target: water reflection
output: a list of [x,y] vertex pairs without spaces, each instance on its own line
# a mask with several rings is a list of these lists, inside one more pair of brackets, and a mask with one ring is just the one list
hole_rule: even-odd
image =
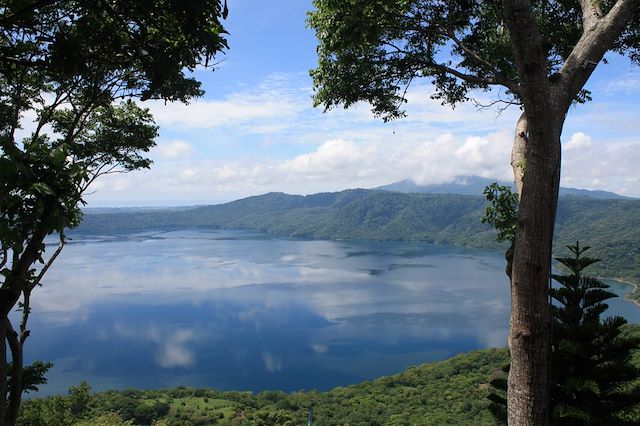
[[[78,236],[65,251],[33,298],[32,337],[27,345],[27,357],[55,362],[45,393],[64,392],[68,386],[87,379],[97,389],[132,387],[149,388],[184,385],[246,390],[279,389],[326,389],[398,372],[410,365],[443,358],[476,348],[505,345],[508,319],[508,290],[501,253],[459,248],[407,243],[374,243],[280,240],[245,232],[217,231],[182,231],[84,238]],[[640,311],[621,299],[620,305],[634,315]]]

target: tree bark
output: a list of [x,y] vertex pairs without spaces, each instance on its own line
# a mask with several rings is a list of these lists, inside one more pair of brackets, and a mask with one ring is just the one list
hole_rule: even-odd
[[[517,145],[524,142],[525,169],[520,192],[520,201],[514,246],[511,287],[512,297],[509,342],[512,357],[508,385],[508,425],[527,425],[544,426],[549,423],[549,369],[550,311],[548,299],[548,287],[554,226],[559,186],[560,168],[560,137],[567,111],[591,74],[640,5],[640,0],[617,0],[606,15],[599,8],[599,4],[584,0],[579,1],[583,14],[584,33],[551,83],[548,74],[547,51],[528,0],[503,0],[505,23],[508,28],[515,61],[520,79],[520,92],[525,114],[518,123],[518,130],[514,141]],[[520,148],[516,145],[514,154],[520,156]],[[516,170],[516,186],[521,170]]]
[[523,182],[524,174],[526,167],[526,156],[528,124],[525,112],[523,112],[517,122],[515,132],[511,158],[511,164],[514,176],[514,181],[517,193],[522,197]]
[[529,131],[523,189],[519,207],[511,279],[511,298],[512,302],[509,338],[509,344],[512,358],[508,382],[508,424],[512,426],[531,425],[539,426],[549,424],[549,384],[550,310],[548,300],[548,289],[553,233],[558,193],[560,170],[560,131],[554,131],[552,125],[544,126],[545,120],[529,118]]
[[11,350],[12,357],[11,388],[5,416],[5,425],[15,425],[18,418],[21,401],[22,391],[22,380],[23,354],[22,345],[18,339],[18,335],[12,326],[8,319],[6,321],[6,338]]
[[549,370],[550,316],[547,291],[551,256],[551,248],[560,175],[560,136],[564,114],[559,117],[553,103],[547,72],[547,57],[543,39],[539,31],[528,0],[503,0],[505,22],[509,30],[514,57],[521,81],[524,116],[519,120],[516,138],[525,142],[524,175],[520,190],[520,199],[514,244],[511,284],[511,312],[509,336],[511,363],[508,380],[508,425],[513,426],[545,426],[549,424]]
[[[11,266],[11,272],[6,276],[0,292],[0,334],[2,341],[0,348],[2,352],[0,367],[0,390],[1,394],[0,407],[0,426],[11,426],[16,424],[22,395],[22,370],[23,366],[22,345],[8,318],[9,314],[16,304],[29,282],[29,270],[37,261],[40,255],[40,249],[47,234],[47,224],[52,214],[52,208],[45,207],[42,220],[37,226],[24,250],[17,258]],[[7,349],[11,350],[12,362],[12,375],[11,392],[7,394],[8,386],[8,370]]]

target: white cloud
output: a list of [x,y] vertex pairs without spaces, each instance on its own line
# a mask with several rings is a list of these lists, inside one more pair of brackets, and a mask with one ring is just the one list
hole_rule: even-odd
[[[215,99],[197,101],[188,106],[177,104],[154,104],[153,108],[167,142],[161,142],[154,152],[157,160],[149,171],[106,179],[93,188],[100,190],[92,199],[120,199],[125,196],[145,204],[145,199],[220,201],[272,191],[303,193],[340,190],[351,187],[373,187],[408,178],[423,184],[447,182],[459,175],[474,175],[507,180],[511,179],[510,157],[514,125],[520,111],[513,107],[498,115],[494,109],[479,110],[470,104],[461,104],[454,111],[429,97],[434,92],[429,84],[418,84],[408,91],[407,118],[387,123],[373,116],[368,105],[361,103],[347,110],[339,107],[325,114],[311,106],[309,79],[296,74],[274,74],[257,86],[241,87],[231,94]],[[563,184],[591,188],[605,189],[640,195],[636,183],[627,179],[637,174],[633,166],[625,166],[636,154],[628,151],[620,167],[614,162],[623,148],[620,141],[632,142],[638,132],[637,110],[610,103],[594,102],[572,110],[567,120],[566,134],[571,135],[564,144]],[[613,116],[616,123],[615,141],[611,129]],[[575,166],[577,159],[591,167]],[[580,152],[589,152],[594,158],[588,159]]]
[[366,164],[376,153],[376,146],[363,147],[347,141],[335,139],[327,141],[321,145],[313,152],[306,154],[299,155],[291,160],[284,161],[278,168],[281,173],[292,176],[296,179],[304,178],[314,180],[314,179],[329,180],[337,173],[346,172],[350,174],[357,174],[357,170]]
[[258,119],[271,118],[271,119],[292,114],[296,110],[293,106],[282,100],[259,96],[243,95],[239,94],[231,96],[224,100],[199,100],[187,105],[180,103],[167,103],[155,102],[149,105],[156,121],[162,126],[192,128],[210,128],[222,126],[229,126]]
[[630,92],[640,92],[640,76],[638,76],[637,72],[633,72],[622,75],[615,79],[606,82],[602,84],[597,88],[597,92],[612,93],[623,92],[627,93]]
[[506,179],[510,177],[509,159],[511,144],[511,132],[504,131],[480,136],[459,137],[451,133],[444,133],[432,140],[421,140],[414,137],[398,137],[393,141],[375,140],[371,142],[358,142],[341,139],[330,139],[306,152],[292,158],[259,160],[248,158],[243,161],[226,162],[190,159],[186,161],[168,164],[158,164],[150,171],[144,174],[128,175],[130,186],[143,193],[156,193],[160,191],[167,196],[182,196],[188,191],[213,200],[219,199],[221,194],[228,194],[227,199],[273,191],[280,191],[305,194],[322,191],[334,191],[357,187],[373,187],[408,178],[422,184],[447,182],[459,175],[476,175]]
[[130,188],[130,184],[128,179],[124,177],[119,177],[114,180],[113,185],[111,188],[114,192],[122,192]]
[[638,164],[640,164],[640,140],[628,142],[610,142],[605,144],[594,141],[590,135],[582,133],[578,136],[573,135],[568,143],[563,147],[562,184],[566,186],[590,189],[598,189],[612,191],[625,195],[640,197],[640,183],[638,179]]
[[288,127],[287,122],[293,119],[305,108],[311,108],[309,97],[305,90],[288,79],[276,74],[271,76],[257,87],[240,90],[218,99],[202,99],[193,101],[188,104],[178,102],[166,103],[162,101],[153,101],[145,102],[144,106],[150,109],[157,123],[164,128],[174,128],[183,130],[194,129],[232,128],[236,131],[247,133],[260,133],[280,131]]
[[578,132],[573,134],[569,140],[564,146],[564,150],[569,150],[579,148],[583,148],[592,145],[592,140],[590,136],[582,132]]
[[176,140],[166,143],[159,143],[154,150],[157,155],[162,158],[166,159],[185,158],[190,155],[192,150],[192,146],[188,142],[181,140]]

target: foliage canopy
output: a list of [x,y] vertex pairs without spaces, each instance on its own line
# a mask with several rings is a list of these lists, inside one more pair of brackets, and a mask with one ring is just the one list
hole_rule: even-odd
[[[504,88],[497,100],[506,103],[522,104],[521,77],[518,72],[501,2],[411,0],[314,0],[315,10],[309,13],[308,25],[315,30],[319,40],[317,68],[311,71],[316,90],[315,103],[328,109],[341,105],[346,108],[360,101],[370,102],[374,112],[387,120],[404,116],[405,91],[415,79],[428,78],[433,84],[433,97],[453,106],[470,100],[478,91],[489,91],[494,85]],[[531,1],[532,12],[545,44],[547,61],[547,76],[552,80],[562,67],[583,34],[582,10],[577,0],[570,1]],[[636,10],[632,21],[612,44],[613,50],[627,55],[635,62],[640,63],[640,13]],[[587,91],[580,91],[574,100],[581,102],[590,99]],[[609,11],[615,2],[609,0],[599,3],[605,13]]]

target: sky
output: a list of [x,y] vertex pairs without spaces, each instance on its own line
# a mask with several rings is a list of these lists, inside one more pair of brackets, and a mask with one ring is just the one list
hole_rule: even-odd
[[[308,71],[317,65],[315,33],[306,27],[306,13],[313,8],[310,0],[228,0],[229,16],[225,22],[230,50],[217,56],[216,70],[197,70],[194,75],[202,82],[206,95],[186,105],[180,103],[146,102],[141,104],[151,110],[160,129],[157,145],[149,154],[154,163],[150,170],[104,176],[97,180],[86,197],[89,207],[120,206],[157,206],[213,204],[274,191],[298,194],[338,191],[349,188],[371,188],[406,179],[422,184],[444,183],[462,175],[474,175],[508,181],[512,179],[510,156],[514,127],[520,111],[515,107],[502,112],[490,108],[481,110],[468,103],[453,109],[429,98],[432,90],[428,80],[416,81],[408,92],[407,117],[387,123],[372,115],[367,104],[359,104],[347,110],[341,108],[326,112],[312,105],[313,86]],[[572,108],[566,120],[563,135],[562,186],[611,191],[640,198],[640,67],[614,54],[607,56],[609,63],[599,65],[586,87],[592,91],[593,102]],[[483,94],[479,99],[488,103],[492,94]]]

